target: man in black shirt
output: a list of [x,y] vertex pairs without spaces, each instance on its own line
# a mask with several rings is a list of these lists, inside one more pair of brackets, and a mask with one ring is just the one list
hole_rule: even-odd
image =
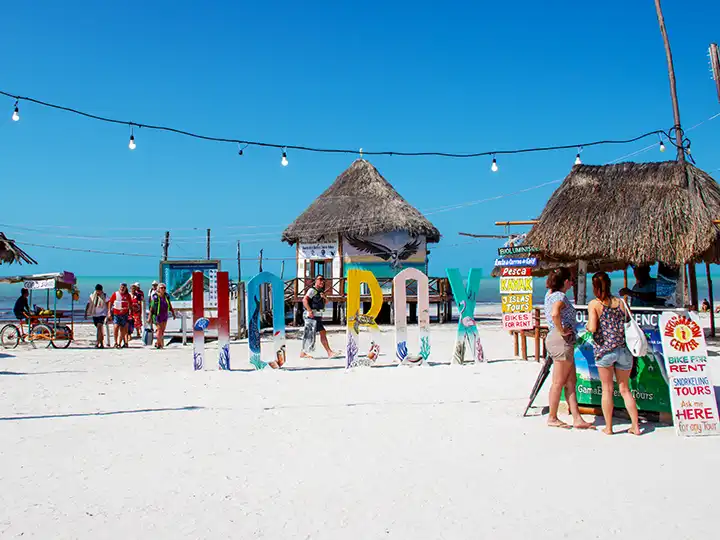
[[14,314],[16,318],[22,322],[27,319],[30,313],[30,309],[28,301],[29,293],[28,289],[24,288],[21,291],[21,296],[17,300],[14,307]]

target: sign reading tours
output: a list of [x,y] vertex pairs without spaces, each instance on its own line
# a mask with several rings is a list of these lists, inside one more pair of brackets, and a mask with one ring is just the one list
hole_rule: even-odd
[[673,420],[678,435],[691,436],[717,435],[720,428],[719,424],[717,404],[713,385],[710,377],[705,337],[696,315],[685,312],[662,312],[660,319],[660,328],[662,344],[670,391]]

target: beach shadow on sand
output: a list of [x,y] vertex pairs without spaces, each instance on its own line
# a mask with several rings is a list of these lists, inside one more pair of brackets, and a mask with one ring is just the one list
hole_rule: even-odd
[[39,372],[24,372],[4,371],[0,371],[0,376],[7,375],[16,376],[39,375],[64,374],[83,373],[88,373],[84,370],[57,370],[59,371]]
[[204,407],[198,406],[188,406],[184,407],[162,408],[150,408],[101,412],[81,413],[72,413],[28,416],[20,416],[0,417],[0,421],[30,420],[64,418],[87,417],[100,417],[127,414],[166,412],[195,411],[204,409]]

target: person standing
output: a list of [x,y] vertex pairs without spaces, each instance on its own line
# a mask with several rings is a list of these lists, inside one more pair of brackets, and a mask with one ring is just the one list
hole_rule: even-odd
[[157,280],[153,280],[151,286],[151,287],[148,291],[146,298],[148,299],[148,302],[151,302],[154,295],[156,294],[158,287],[159,284]]
[[171,303],[169,295],[167,295],[166,286],[164,283],[160,283],[151,299],[150,315],[152,324],[155,324],[157,328],[156,343],[155,347],[159,349],[164,349],[164,334],[170,313],[175,320],[176,315]]
[[[325,327],[322,318],[326,303],[325,290],[325,278],[322,276],[317,276],[313,286],[308,289],[303,299],[304,313],[304,318],[314,320],[316,325],[315,331],[319,333],[321,342],[327,353],[329,358],[335,358],[340,356],[340,354],[332,350],[329,344]],[[303,349],[301,353],[301,358],[312,358],[308,350]],[[315,340],[306,340],[309,343]],[[307,346],[304,339],[303,344]]]
[[143,327],[142,314],[143,309],[142,308],[144,300],[144,294],[140,288],[140,284],[137,282],[131,285],[130,293],[131,299],[131,307],[128,330],[129,338],[132,338],[133,327],[136,332],[136,337],[140,339],[140,333]]
[[104,324],[108,314],[108,304],[106,295],[101,284],[97,284],[94,292],[90,295],[88,304],[85,309],[85,317],[92,317],[93,323],[96,328],[96,341],[95,348],[104,348]]
[[114,325],[114,332],[115,348],[124,348],[128,346],[126,340],[128,320],[130,313],[131,298],[128,289],[127,284],[121,283],[118,291],[114,292],[109,301],[110,310],[107,317],[108,321],[112,318]]
[[633,364],[633,357],[626,345],[624,324],[631,315],[622,301],[611,294],[611,280],[605,272],[597,272],[592,279],[593,290],[596,297],[588,306],[588,316],[587,330],[594,334],[594,352],[595,364],[598,370],[602,385],[602,410],[606,425],[602,432],[609,435],[613,434],[612,418],[614,405],[614,379],[616,380],[627,411],[631,420],[631,426],[628,432],[634,435],[640,435],[637,405],[629,386],[629,379]]
[[[570,302],[566,294],[573,284],[572,277],[569,268],[562,267],[551,271],[546,281],[547,291],[545,298],[544,311],[549,331],[546,341],[546,350],[553,362],[552,375],[552,383],[549,396],[549,409],[548,426],[568,429],[574,427],[578,429],[594,429],[594,427],[583,419],[579,411],[576,393],[576,373],[574,357],[574,349],[576,338],[576,310]],[[573,427],[562,421],[557,417],[561,394],[563,390],[573,419]]]
[[629,296],[631,299],[630,303],[634,307],[651,307],[665,304],[662,300],[657,298],[657,280],[650,275],[650,267],[646,265],[633,266],[633,271],[636,281],[632,289],[622,288],[619,292],[619,296]]

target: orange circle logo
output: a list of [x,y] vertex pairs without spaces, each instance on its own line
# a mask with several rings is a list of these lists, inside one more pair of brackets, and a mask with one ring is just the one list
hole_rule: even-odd
[[702,335],[702,330],[697,323],[688,317],[684,316],[675,316],[667,324],[664,331],[664,335],[670,338],[670,346],[678,351],[685,352],[693,351],[701,344],[699,339]]

